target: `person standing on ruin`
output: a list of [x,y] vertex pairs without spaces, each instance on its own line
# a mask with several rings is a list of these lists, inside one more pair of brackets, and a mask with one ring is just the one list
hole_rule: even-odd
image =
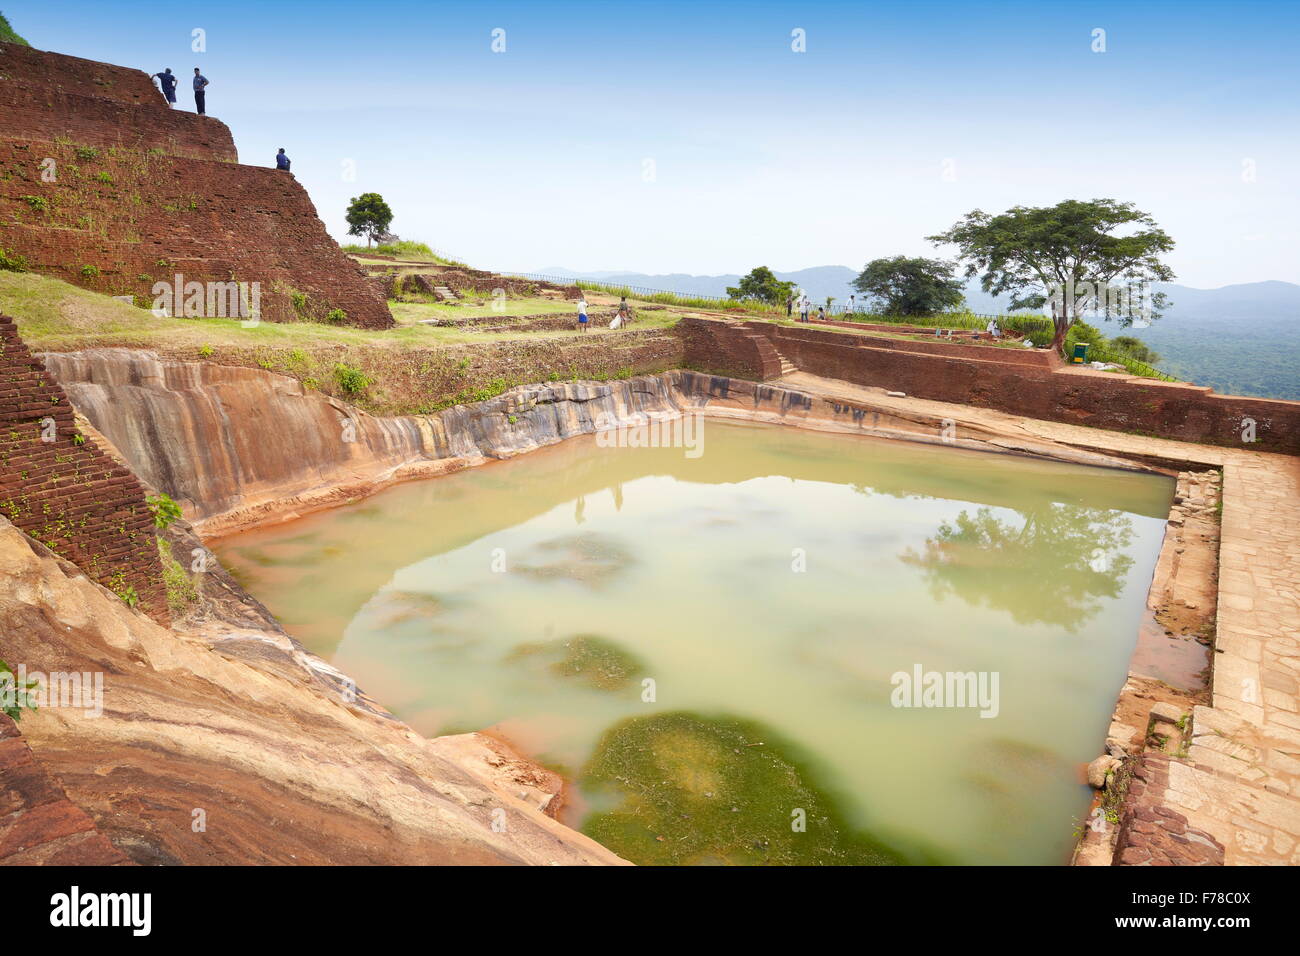
[[159,81],[160,87],[170,108],[174,108],[177,101],[176,92],[177,82],[177,78],[172,72],[170,68],[166,68],[162,73],[157,73],[152,76]]
[[578,326],[579,330],[585,333],[588,327],[588,306],[584,296],[581,292],[577,303],[578,319]]
[[284,148],[280,148],[276,157],[276,169],[290,172],[291,166],[291,162],[286,153]]
[[200,115],[206,115],[205,104],[205,88],[209,85],[209,81],[202,75],[199,68],[195,66],[194,71],[193,87],[197,113]]

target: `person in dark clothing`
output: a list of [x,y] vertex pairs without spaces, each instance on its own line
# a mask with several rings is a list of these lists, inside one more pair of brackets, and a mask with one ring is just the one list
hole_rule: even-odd
[[280,148],[276,158],[276,168],[285,171],[289,171],[291,167],[291,163],[285,152],[285,148]]
[[792,315],[793,306],[794,302],[794,297],[792,295],[787,297],[787,318],[789,319]]
[[205,115],[205,89],[209,82],[200,72],[200,70],[197,66],[194,70],[193,86],[195,101],[198,114]]
[[177,78],[172,72],[170,68],[166,68],[162,73],[153,74],[153,78],[158,79],[161,89],[168,103],[169,107],[174,107],[177,101],[176,92],[177,82]]

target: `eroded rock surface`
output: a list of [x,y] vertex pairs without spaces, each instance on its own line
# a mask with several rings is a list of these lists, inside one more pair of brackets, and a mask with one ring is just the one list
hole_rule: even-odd
[[243,625],[217,614],[185,630],[164,629],[131,608],[0,518],[0,657],[30,672],[103,674],[102,716],[83,706],[47,706],[23,716],[21,731],[34,756],[116,848],[136,863],[419,864],[617,864],[621,859],[545,814],[557,784],[494,742],[473,734],[430,741],[363,700],[348,700],[346,677],[318,673],[329,666],[307,654],[282,632],[257,627],[255,614]]

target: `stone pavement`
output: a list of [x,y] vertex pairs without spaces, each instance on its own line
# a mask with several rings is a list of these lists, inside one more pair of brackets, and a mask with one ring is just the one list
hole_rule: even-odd
[[1176,466],[1219,467],[1224,473],[1216,642],[1213,656],[1212,706],[1194,708],[1192,741],[1184,757],[1169,760],[1166,804],[1225,846],[1225,864],[1300,865],[1300,458],[1239,449],[1209,446],[1017,417],[996,411],[915,398],[887,396],[884,391],[796,372],[781,378],[777,385],[875,408],[918,412],[954,420],[959,438],[963,424],[1019,437],[1043,439],[1119,456],[1163,461]]

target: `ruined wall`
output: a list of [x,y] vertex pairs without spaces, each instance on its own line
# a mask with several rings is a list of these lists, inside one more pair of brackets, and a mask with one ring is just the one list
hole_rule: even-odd
[[[781,353],[803,371],[856,384],[906,392],[917,397],[990,408],[1027,417],[1220,445],[1242,447],[1243,418],[1255,421],[1256,450],[1300,455],[1300,402],[1216,395],[1208,388],[1114,374],[1091,374],[1067,368],[1046,369],[1001,362],[948,357],[875,347],[874,340],[827,332],[820,333],[769,325],[764,329]],[[682,321],[688,366],[721,373],[726,364],[748,362],[749,347],[735,336],[716,329],[699,330],[694,327],[724,325],[723,321],[690,318]],[[1007,350],[986,350],[994,359]]]
[[[291,175],[272,169],[126,150],[96,150],[93,154],[72,145],[0,139],[0,245],[27,258],[28,268],[104,293],[130,296],[144,308],[154,304],[154,284],[182,275],[185,283],[260,283],[262,318],[269,321],[326,320],[331,310],[343,309],[346,324],[385,329],[394,323],[380,293],[328,235],[305,191]],[[42,178],[42,162],[53,159],[56,180]],[[223,314],[204,305],[201,315]]]
[[140,484],[131,472],[112,461],[89,438],[78,439],[73,410],[66,394],[40,361],[26,349],[11,318],[0,315],[0,486],[0,512],[24,532],[80,567],[87,575],[125,599],[138,598],[139,607],[158,620],[168,620],[167,605],[152,516]]
[[780,356],[765,335],[749,330],[746,325],[717,320],[683,319],[676,328],[684,344],[683,365],[687,368],[731,377],[762,381],[779,376],[781,370]]
[[[325,320],[386,329],[394,324],[382,294],[326,233],[307,194],[292,175],[269,168],[237,165],[234,144],[227,126],[214,118],[169,108],[145,72],[0,43],[0,247],[27,260],[27,267],[105,293],[131,296],[143,307],[155,304],[154,283],[182,275],[185,283],[259,283],[261,319],[273,321]],[[205,298],[197,316],[232,315],[229,295],[220,309]],[[189,79],[179,70],[182,98]]]
[[[809,325],[786,327],[764,322],[745,322],[746,327],[769,338],[783,353],[789,341],[845,345],[868,344],[873,348],[1009,364],[1046,370],[1060,367],[1064,364],[1054,351],[992,345],[964,344],[959,341],[922,341],[876,337],[858,337],[846,340],[844,334],[817,329]],[[853,323],[840,323],[838,327],[853,328]],[[969,333],[963,337],[970,343]]]
[[[169,154],[237,162],[237,153],[229,128],[218,120],[181,109],[171,109],[146,72],[11,44],[0,43],[0,137],[48,141],[67,139],[81,146],[157,149]],[[187,94],[188,77],[178,72],[178,98]]]

